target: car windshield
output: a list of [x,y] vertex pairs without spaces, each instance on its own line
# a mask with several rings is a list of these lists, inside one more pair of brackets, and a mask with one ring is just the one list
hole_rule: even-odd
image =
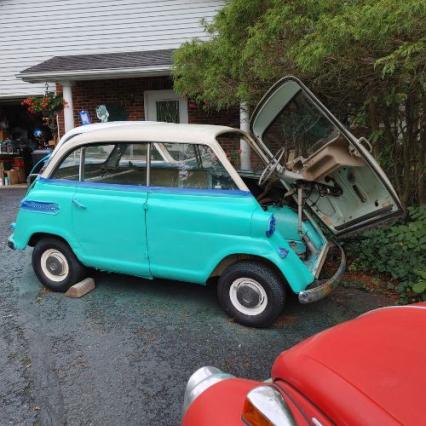
[[271,153],[274,155],[283,151],[282,164],[299,156],[308,157],[326,144],[338,137],[339,131],[318,109],[306,96],[301,89],[285,106],[275,118],[262,135],[262,139]]

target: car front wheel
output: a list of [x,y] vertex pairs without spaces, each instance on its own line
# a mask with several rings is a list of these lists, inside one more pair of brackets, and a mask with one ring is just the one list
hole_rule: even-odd
[[285,289],[283,281],[273,269],[261,263],[249,261],[243,261],[232,265],[227,268],[221,276],[218,283],[218,296],[219,302],[226,313],[240,323],[244,325],[255,327],[266,327],[272,324],[282,311],[285,301]]
[[48,288],[54,291],[63,292],[67,291],[70,287],[84,278],[85,272],[85,268],[78,260],[68,245],[64,241],[54,238],[43,238],[35,245],[32,256],[32,263],[34,271],[41,283]]

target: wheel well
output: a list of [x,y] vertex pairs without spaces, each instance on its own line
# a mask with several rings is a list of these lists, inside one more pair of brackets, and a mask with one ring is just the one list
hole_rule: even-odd
[[68,245],[69,245],[67,241],[63,238],[57,235],[46,233],[36,233],[32,235],[28,243],[28,244],[30,247],[34,247],[41,239],[46,238],[54,238],[62,241]]
[[278,276],[282,278],[284,283],[287,284],[287,282],[283,274],[275,264],[269,260],[260,256],[253,255],[247,254],[234,254],[224,258],[215,268],[211,274],[209,278],[216,277],[220,276],[226,268],[240,261],[247,260],[255,261],[269,267],[276,272]]

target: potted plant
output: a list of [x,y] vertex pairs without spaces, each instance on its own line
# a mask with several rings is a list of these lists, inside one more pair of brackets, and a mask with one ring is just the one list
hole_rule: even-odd
[[50,129],[52,133],[53,138],[55,139],[57,134],[57,121],[56,117],[59,112],[63,110],[64,106],[64,102],[62,94],[56,94],[52,92],[46,92],[44,96],[35,96],[24,99],[21,103],[27,110],[30,114],[37,115],[41,115],[45,123]]

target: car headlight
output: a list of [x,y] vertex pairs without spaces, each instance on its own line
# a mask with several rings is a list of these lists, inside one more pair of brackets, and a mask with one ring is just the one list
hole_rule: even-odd
[[192,402],[202,393],[215,384],[229,378],[235,377],[231,375],[223,372],[217,368],[208,366],[198,369],[189,379],[186,388],[184,397],[183,412],[184,415],[185,413]]

